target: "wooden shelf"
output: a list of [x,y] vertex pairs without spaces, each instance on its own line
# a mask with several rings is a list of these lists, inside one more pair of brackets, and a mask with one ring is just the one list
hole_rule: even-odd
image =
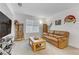
[[16,34],[15,35],[15,40],[20,41],[18,40],[23,40],[24,38],[23,26],[24,25],[17,22],[15,25]]

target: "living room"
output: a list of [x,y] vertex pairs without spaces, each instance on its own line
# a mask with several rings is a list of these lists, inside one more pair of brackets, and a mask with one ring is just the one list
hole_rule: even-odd
[[[78,34],[79,36],[78,30],[79,30],[78,26],[79,20],[78,21],[79,12],[78,14],[79,10],[78,3],[0,3],[0,8],[1,14],[3,14],[7,16],[11,21],[11,22],[10,26],[11,25],[10,29],[11,28],[10,32],[5,35],[1,37],[1,39],[3,38],[7,38],[5,37],[10,36],[13,45],[11,46],[11,50],[9,54],[11,55],[78,55],[79,53],[79,42],[78,44],[79,40],[78,41],[79,37]],[[3,54],[8,54],[6,51],[2,50],[1,51],[5,53]],[[38,48],[38,49],[36,48],[37,46]],[[8,30],[8,27],[7,28]],[[39,42],[36,42],[37,41]]]

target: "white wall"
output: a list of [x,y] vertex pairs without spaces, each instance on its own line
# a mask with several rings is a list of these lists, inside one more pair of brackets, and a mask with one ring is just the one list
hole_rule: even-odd
[[[70,33],[69,40],[69,45],[74,47],[79,48],[79,7],[76,7],[69,9],[65,11],[63,11],[52,16],[54,17],[51,19],[56,20],[61,19],[62,20],[62,24],[60,25],[55,25],[55,22],[53,22],[53,24],[51,28],[49,29],[52,30],[57,30],[68,31]],[[76,18],[76,23],[74,24],[64,24],[64,18],[68,15],[74,15]]]

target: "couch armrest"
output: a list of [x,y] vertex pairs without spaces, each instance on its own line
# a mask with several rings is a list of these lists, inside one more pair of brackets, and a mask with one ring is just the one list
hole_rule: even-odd
[[69,39],[65,37],[64,37],[58,38],[59,41],[65,41]]

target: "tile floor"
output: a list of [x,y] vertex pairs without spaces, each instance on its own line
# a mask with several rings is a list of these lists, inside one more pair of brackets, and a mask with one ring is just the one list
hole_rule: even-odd
[[23,40],[21,41],[15,41],[13,47],[12,51],[12,55],[79,55],[79,49],[71,47],[69,47],[62,49],[57,48],[51,44],[47,42],[46,43],[46,49],[45,49],[35,52],[32,51],[31,47],[30,47],[28,42],[30,41],[26,40]]

